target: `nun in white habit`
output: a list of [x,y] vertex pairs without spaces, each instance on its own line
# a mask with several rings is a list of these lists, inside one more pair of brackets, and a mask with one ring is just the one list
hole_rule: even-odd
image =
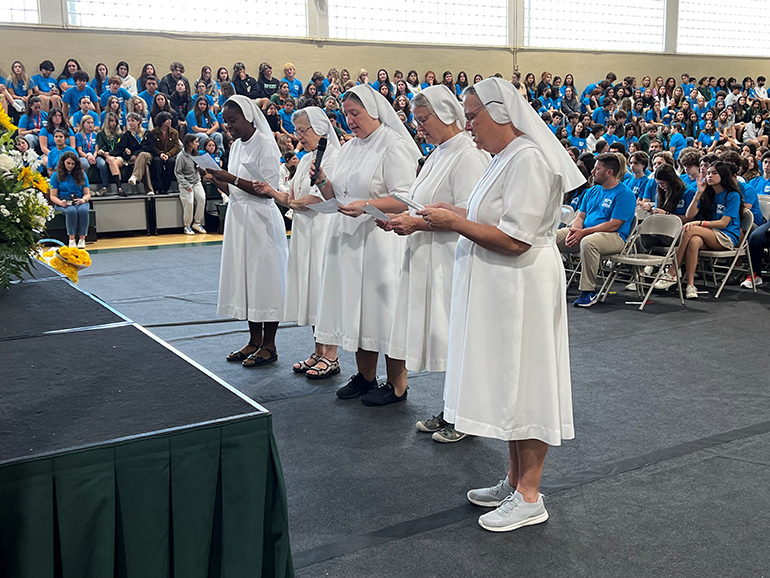
[[231,96],[223,106],[223,118],[235,140],[230,150],[228,171],[207,169],[220,190],[230,196],[224,231],[217,311],[219,315],[249,320],[250,342],[241,349],[228,354],[227,361],[242,362],[244,367],[258,367],[277,360],[275,337],[278,325],[283,315],[288,249],[283,218],[273,199],[255,189],[253,180],[267,181],[274,188],[278,188],[280,161],[280,153],[268,123],[253,101],[243,96]]
[[[453,267],[458,234],[451,231],[433,231],[422,217],[416,216],[412,208],[409,213],[393,216],[390,222],[377,221],[382,228],[407,236],[407,246],[402,265],[389,350],[390,358],[406,360],[406,368],[411,371],[446,371]],[[466,209],[468,197],[491,160],[489,153],[478,149],[464,127],[463,109],[456,96],[443,84],[424,89],[413,100],[413,116],[426,140],[436,146],[421,170],[410,191],[410,197],[422,205],[438,205]],[[442,420],[443,412],[430,420],[422,420],[416,424],[419,431],[435,432],[435,441],[458,441],[467,435],[455,431],[452,425]]]
[[[293,209],[294,213],[289,252],[286,297],[283,320],[297,323],[301,326],[316,324],[316,320],[328,232],[333,219],[344,218],[339,214],[331,215],[309,210],[308,206],[324,200],[316,186],[311,186],[311,166],[317,157],[317,148],[321,138],[328,139],[321,165],[325,172],[332,173],[337,161],[341,147],[332,125],[323,110],[317,107],[309,107],[295,112],[293,120],[299,141],[308,153],[301,159],[293,178],[288,183],[288,193],[277,191],[268,183],[254,182],[255,189],[272,197],[279,203]],[[326,345],[316,342],[314,353],[307,359],[294,364],[293,369],[295,373],[304,373],[309,379],[323,379],[340,372],[336,345]]]
[[536,113],[510,83],[492,77],[467,90],[464,103],[466,125],[477,144],[495,156],[469,197],[467,212],[430,207],[420,212],[432,227],[457,231],[461,236],[457,246],[454,269],[444,415],[459,431],[508,441],[510,459],[506,478],[493,487],[471,490],[467,496],[473,504],[498,508],[478,518],[482,527],[492,531],[507,531],[544,521],[549,517],[538,489],[548,447],[574,437],[568,343],[565,274],[555,241],[563,193],[578,187],[585,180],[562,147]]
[[[417,161],[422,154],[388,102],[368,85],[359,85],[345,93],[342,110],[355,137],[343,146],[333,173],[327,177],[323,170],[319,170],[319,189],[326,199],[336,198],[343,217],[333,220],[329,236],[316,329],[316,340],[321,343],[337,345],[356,353],[358,372],[337,394],[342,400],[360,397],[363,404],[382,405],[406,400],[406,372],[402,362],[392,360],[387,356],[399,276],[405,245],[404,239],[378,228],[373,217],[364,211],[370,205],[385,213],[399,213],[407,207],[392,197],[394,193],[408,194],[416,175]],[[377,389],[376,372],[379,352],[386,355],[389,382]]]

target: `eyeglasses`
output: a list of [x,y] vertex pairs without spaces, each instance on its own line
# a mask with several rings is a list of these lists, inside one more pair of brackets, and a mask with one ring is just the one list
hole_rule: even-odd
[[298,127],[295,127],[295,131],[296,133],[299,137],[303,137],[310,128],[310,127],[302,129]]
[[421,118],[413,117],[415,122],[420,126],[424,126],[427,121],[429,120],[430,116],[430,115],[423,118]]
[[[469,113],[473,116],[468,116],[468,114],[465,114],[464,117],[467,123],[473,123],[482,109],[483,109],[487,106],[483,103],[481,106],[474,110]],[[491,101],[485,104],[504,104],[503,102],[499,101]]]

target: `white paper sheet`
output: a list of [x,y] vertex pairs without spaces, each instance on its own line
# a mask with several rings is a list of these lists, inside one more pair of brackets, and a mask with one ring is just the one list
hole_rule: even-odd
[[242,165],[245,170],[248,171],[254,181],[262,182],[266,182],[266,180],[262,174],[257,162],[247,162]]
[[307,209],[313,210],[323,214],[334,214],[338,212],[337,209],[340,205],[339,201],[335,198],[323,201],[318,203],[306,205]]
[[370,204],[363,206],[363,212],[371,215],[377,219],[384,221],[390,221],[391,219],[384,213],[380,210],[374,206]]
[[415,201],[409,196],[402,193],[395,193],[394,196],[396,199],[417,211],[423,210],[425,207],[421,204]]
[[191,157],[198,167],[204,169],[221,170],[221,167],[217,165],[216,161],[208,154],[193,156]]

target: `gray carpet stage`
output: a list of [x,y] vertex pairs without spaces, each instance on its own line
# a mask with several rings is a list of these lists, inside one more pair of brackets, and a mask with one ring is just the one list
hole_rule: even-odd
[[249,370],[225,361],[225,354],[246,344],[245,324],[217,318],[215,309],[220,246],[183,247],[103,252],[93,256],[93,266],[81,275],[81,286],[146,327],[272,411],[286,481],[294,561],[298,576],[369,577],[569,576],[614,577],[764,576],[770,566],[770,491],[770,397],[767,356],[770,295],[731,288],[718,300],[706,297],[682,307],[674,293],[657,295],[643,313],[624,302],[637,300],[635,293],[612,294],[606,303],[587,310],[569,308],[576,438],[549,453],[543,489],[551,518],[546,524],[502,535],[484,532],[475,520],[483,510],[468,505],[464,495],[468,488],[493,484],[505,474],[507,448],[502,442],[477,438],[450,445],[439,444],[414,430],[413,423],[440,411],[443,374],[411,374],[408,402],[385,408],[366,408],[357,400],[341,402],[333,393],[355,371],[352,353],[341,352],[342,374],[328,381],[312,382],[291,373],[291,364],[311,353],[311,329],[283,326],[278,335],[279,362],[267,368]]

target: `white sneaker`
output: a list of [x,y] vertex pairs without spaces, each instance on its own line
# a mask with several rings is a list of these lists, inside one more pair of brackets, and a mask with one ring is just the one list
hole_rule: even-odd
[[193,235],[195,234],[191,227],[184,227],[184,234],[189,235]]
[[206,234],[206,230],[204,229],[200,223],[194,223],[191,228],[194,231],[201,234]]
[[654,267],[649,265],[644,267],[643,271],[645,276],[651,276],[653,275]]
[[741,288],[752,289],[760,286],[764,283],[762,279],[758,274],[754,274],[753,280],[749,275],[741,284]]
[[667,290],[671,287],[677,283],[676,277],[674,277],[668,273],[662,275],[660,279],[654,284],[654,288],[657,289]]
[[71,248],[76,248],[77,246],[77,244],[75,240],[69,240],[68,247]]
[[624,290],[629,291],[636,291],[636,286],[635,282],[631,282],[624,287]]
[[500,506],[493,511],[479,517],[478,522],[481,527],[487,530],[495,532],[508,532],[526,526],[538,524],[545,522],[549,516],[544,506],[543,495],[539,495],[538,501],[534,503],[527,503],[519,492],[515,491],[505,498]]
[[485,507],[496,507],[500,506],[507,496],[512,495],[516,490],[509,483],[508,475],[505,479],[498,482],[494,487],[474,489],[467,492],[467,499],[473,504]]
[[85,239],[80,239],[77,243],[77,248],[80,249],[85,249],[86,247],[86,243]]
[[132,176],[128,179],[128,183],[132,185],[132,186],[136,186],[137,182],[137,179],[135,175],[130,175]]
[[693,285],[689,285],[686,287],[685,294],[685,298],[688,299],[697,299],[698,297],[698,293],[697,288]]
[[148,191],[146,191],[146,195],[149,196],[153,196],[155,195],[154,191],[150,190]]

